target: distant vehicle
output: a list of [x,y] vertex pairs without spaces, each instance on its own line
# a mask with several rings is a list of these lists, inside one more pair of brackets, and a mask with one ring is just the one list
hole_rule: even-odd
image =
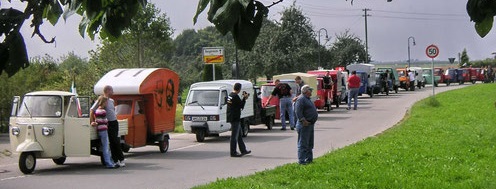
[[371,97],[373,97],[374,93],[374,91],[379,91],[374,89],[379,86],[376,86],[376,70],[375,65],[371,64],[351,64],[347,66],[347,68],[351,74],[352,71],[356,71],[358,76],[360,77],[362,83],[359,90],[359,95],[366,94],[367,94]]
[[[275,87],[275,84],[271,81],[268,83],[262,84],[261,87],[261,95],[262,102],[266,102],[272,93]],[[275,119],[280,119],[280,113],[279,100],[278,96],[274,96],[268,104],[272,106],[275,106],[276,111],[275,115]],[[281,84],[282,83],[286,83],[290,86],[293,91],[292,94],[292,98],[296,97],[294,90],[299,86],[295,83],[294,79],[280,79]],[[316,96],[312,98],[313,99],[317,98],[316,97]],[[289,118],[285,120],[289,120]],[[313,91],[312,94],[314,93]]]
[[397,68],[396,71],[398,74],[399,79],[400,83],[400,88],[402,88],[406,90],[407,92],[410,88],[410,83],[407,70],[406,68]]
[[423,76],[423,68],[419,67],[410,67],[409,70],[414,72],[415,74],[416,85],[420,90],[423,86],[425,89],[425,84],[426,80]]
[[474,68],[462,68],[463,72],[463,78],[464,82],[472,82],[470,83],[475,84],[477,80],[477,70]]
[[451,83],[459,83],[460,85],[464,83],[463,75],[463,70],[456,69],[452,68],[445,70],[445,75],[448,76],[450,84]]
[[[323,78],[328,71],[330,73],[329,74],[333,83],[333,84],[330,89],[326,89],[323,86],[323,81],[321,84],[319,81],[319,85],[322,84],[322,89],[324,89],[324,90],[320,92],[319,98],[322,99],[330,99],[325,101],[328,103],[324,106],[328,110],[333,108],[330,108],[330,104],[334,104],[338,109],[342,101],[345,99],[346,95],[347,80],[346,79],[347,77],[346,72],[343,72],[339,70],[311,70],[306,73],[317,75],[316,76],[319,78]],[[329,90],[330,90],[331,94],[329,94]],[[326,94],[327,95],[322,95],[322,94]]]
[[439,77],[438,81],[437,79],[437,84],[441,83],[445,83],[448,87],[450,85],[451,81],[451,77],[449,75],[445,74],[445,70],[444,69],[439,67],[435,67],[434,70],[434,76]]
[[[438,81],[440,80],[440,76],[437,76],[433,75],[432,68],[423,68],[423,72],[422,77],[425,78],[425,83],[428,84],[433,84],[434,87],[437,87],[438,85]],[[433,81],[433,76],[434,78],[434,84]]]
[[392,68],[388,68],[382,67],[384,68],[377,68],[377,72],[385,73],[386,71],[387,70],[388,70],[390,74],[390,78],[388,80],[390,81],[389,86],[390,86],[390,90],[394,90],[396,94],[397,92],[398,94],[398,89],[400,88],[400,84],[398,72],[397,72]]

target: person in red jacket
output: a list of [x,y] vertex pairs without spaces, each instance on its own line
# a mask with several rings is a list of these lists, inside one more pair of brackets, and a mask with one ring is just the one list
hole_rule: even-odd
[[348,107],[347,110],[350,110],[351,108],[351,100],[353,97],[354,101],[354,110],[358,110],[357,109],[358,100],[357,102],[358,97],[359,89],[361,81],[359,77],[356,75],[356,71],[352,71],[352,75],[348,78],[348,85],[349,91],[347,105],[348,103]]

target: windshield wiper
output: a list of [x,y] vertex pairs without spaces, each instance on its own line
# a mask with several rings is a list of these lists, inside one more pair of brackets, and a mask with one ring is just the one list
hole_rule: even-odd
[[26,110],[28,113],[31,119],[32,117],[32,115],[26,103],[27,102],[23,102],[24,106],[25,106]]
[[195,103],[199,105],[204,111],[206,109],[197,101],[193,101],[187,104],[190,105]]

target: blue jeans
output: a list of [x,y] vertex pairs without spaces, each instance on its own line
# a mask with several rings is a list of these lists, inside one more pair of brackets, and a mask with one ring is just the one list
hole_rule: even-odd
[[237,151],[236,150],[236,145],[238,145],[241,153],[245,153],[247,150],[244,142],[242,138],[242,133],[241,131],[240,120],[231,122],[231,129],[230,148],[230,153],[231,155],[235,155]]
[[298,163],[302,164],[311,163],[313,160],[314,137],[314,125],[312,122],[311,124],[307,126],[303,126],[302,122],[297,121],[296,128],[298,135]]
[[358,108],[357,107],[358,102],[357,100],[358,98],[359,88],[350,88],[348,97],[348,101],[347,102],[348,108],[351,108],[351,100],[353,97],[354,101],[354,109]]
[[111,167],[115,166],[115,164],[113,160],[111,159],[111,155],[109,147],[109,139],[107,130],[102,130],[104,131],[98,131],[98,135],[101,141],[102,150],[102,154],[104,161],[106,167]]
[[286,119],[285,115],[287,114],[290,120],[290,127],[293,128],[294,128],[294,119],[293,112],[292,99],[289,97],[285,97],[281,98],[279,102],[280,102],[279,107],[280,105],[280,117],[282,125],[282,128],[285,129],[286,127]]

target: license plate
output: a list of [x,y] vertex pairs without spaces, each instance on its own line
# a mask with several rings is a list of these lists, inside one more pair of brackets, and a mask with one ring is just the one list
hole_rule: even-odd
[[208,120],[207,117],[192,117],[192,121],[207,121]]

